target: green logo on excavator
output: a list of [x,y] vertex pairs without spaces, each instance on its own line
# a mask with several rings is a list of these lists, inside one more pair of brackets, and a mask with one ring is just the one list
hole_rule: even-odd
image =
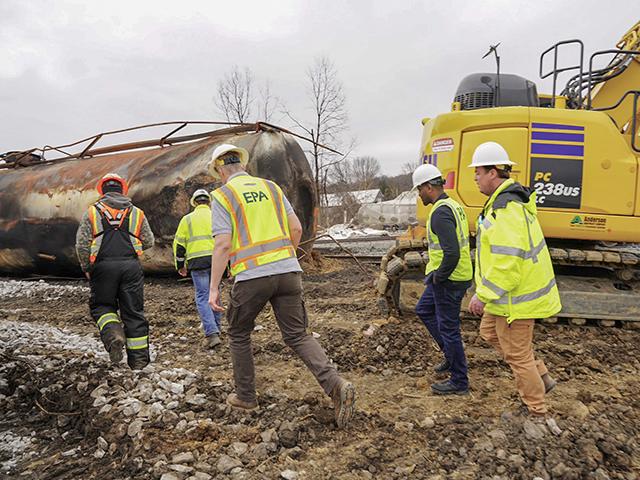
[[578,215],[577,215],[571,220],[570,224],[581,224],[583,223],[582,218]]

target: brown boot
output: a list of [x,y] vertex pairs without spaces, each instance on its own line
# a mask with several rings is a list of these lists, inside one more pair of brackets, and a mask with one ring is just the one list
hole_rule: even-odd
[[339,383],[335,386],[330,395],[333,401],[335,413],[335,419],[337,427],[341,429],[346,427],[352,418],[354,412],[356,393],[355,388],[353,384],[343,379],[340,379]]
[[126,338],[122,327],[118,325],[108,331],[104,341],[106,349],[108,352],[112,364],[119,364],[123,358],[123,349],[126,342]]
[[251,402],[247,402],[242,400],[238,398],[237,394],[232,393],[227,396],[226,403],[234,408],[250,411],[258,408],[258,405],[256,401]]
[[557,383],[549,374],[548,372],[541,377],[543,381],[545,389],[545,394],[550,392],[556,387]]

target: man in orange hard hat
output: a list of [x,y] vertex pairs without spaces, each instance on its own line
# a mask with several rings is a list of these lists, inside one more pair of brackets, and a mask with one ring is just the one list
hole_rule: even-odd
[[149,326],[143,312],[143,272],[138,257],[154,244],[154,236],[143,211],[133,205],[128,195],[127,181],[116,173],[109,173],[99,180],[97,187],[100,198],[96,203],[92,204],[82,218],[76,236],[76,251],[81,268],[91,283],[90,311],[100,331],[101,338],[113,364],[120,363],[123,357],[123,348],[126,343],[127,361],[131,369],[143,369],[149,362]]

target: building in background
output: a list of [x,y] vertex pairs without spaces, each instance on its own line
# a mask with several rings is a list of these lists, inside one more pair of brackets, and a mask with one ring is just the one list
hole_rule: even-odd
[[384,197],[380,189],[371,189],[367,190],[361,190],[355,191],[334,193],[328,194],[322,198],[321,207],[320,223],[324,226],[329,226],[340,223],[346,223],[353,219],[362,205],[368,205],[382,202]]

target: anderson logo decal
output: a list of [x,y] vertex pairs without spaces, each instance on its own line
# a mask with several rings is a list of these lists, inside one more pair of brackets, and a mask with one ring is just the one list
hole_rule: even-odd
[[452,138],[440,138],[432,140],[432,152],[446,152],[454,150],[454,142]]
[[570,226],[573,228],[577,228],[583,230],[605,230],[610,231],[607,227],[607,219],[603,217],[598,217],[591,215],[576,215],[570,222]]

